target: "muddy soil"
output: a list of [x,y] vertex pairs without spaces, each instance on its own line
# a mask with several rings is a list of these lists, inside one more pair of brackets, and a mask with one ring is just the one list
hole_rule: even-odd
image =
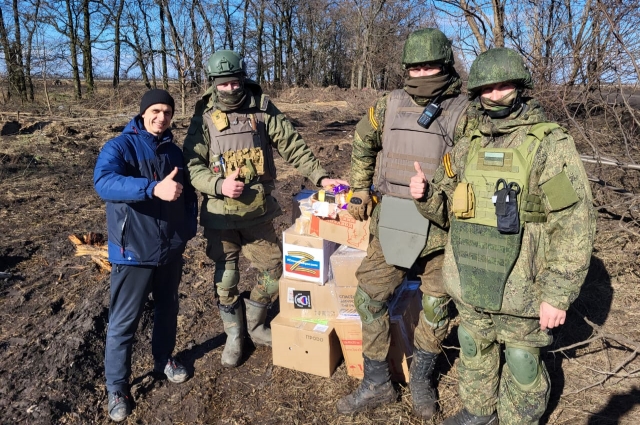
[[[92,188],[92,172],[97,154],[106,140],[119,134],[130,115],[88,118],[89,113],[47,121],[34,115],[2,118],[3,135],[0,139],[0,271],[12,275],[0,281],[0,424],[107,424],[103,363],[109,299],[109,276],[87,257],[75,257],[69,234],[106,233],[104,205]],[[205,255],[201,228],[197,237],[188,243],[181,287],[176,354],[192,372],[190,380],[180,386],[153,378],[150,346],[153,300],[147,303],[134,344],[132,386],[135,407],[126,424],[422,424],[411,413],[411,399],[406,386],[398,385],[401,396],[395,405],[349,417],[336,416],[334,402],[357,387],[359,380],[348,377],[343,363],[329,379],[272,366],[271,349],[247,345],[247,355],[238,369],[224,369],[219,362],[225,338],[214,301],[212,287],[213,265]],[[625,198],[594,185],[600,209],[598,235],[588,279],[565,324],[543,356],[554,382],[544,424],[632,424],[640,414],[640,391],[637,379],[638,361],[630,344],[640,341],[638,285],[640,244],[638,237],[619,228],[633,223],[618,211]],[[319,159],[334,176],[348,179],[353,131],[357,122],[376,95],[355,99],[341,92],[332,99],[302,99],[294,92],[275,101],[295,124]],[[461,407],[456,391],[457,367],[456,319],[438,365],[439,418],[448,417]],[[309,183],[278,156],[279,177],[276,195],[285,213],[273,223],[279,233],[291,224],[291,196]],[[633,192],[639,187],[637,171],[602,170],[590,164],[589,171]],[[243,258],[241,289],[248,291],[256,273]],[[187,116],[174,119],[176,139],[181,143],[186,133]],[[592,335],[597,326],[619,339]],[[613,369],[616,373],[600,386],[599,382]]]

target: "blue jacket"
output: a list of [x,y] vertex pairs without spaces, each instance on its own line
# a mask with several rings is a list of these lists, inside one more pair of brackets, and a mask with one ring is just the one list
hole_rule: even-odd
[[[122,134],[107,142],[98,156],[94,172],[94,187],[98,194],[106,203],[109,261],[114,264],[139,265],[163,265],[181,257],[188,240],[195,236],[197,224],[197,199],[194,189],[185,178],[183,156],[180,148],[173,143],[173,135],[169,129],[159,138],[146,131],[142,119],[138,114],[125,128]],[[152,196],[153,188],[175,168],[179,167],[175,180],[183,185],[183,192],[176,201],[168,202]]]

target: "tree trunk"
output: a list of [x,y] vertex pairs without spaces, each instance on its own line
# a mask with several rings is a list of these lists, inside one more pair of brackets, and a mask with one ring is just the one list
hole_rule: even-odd
[[67,16],[67,24],[69,27],[67,34],[69,38],[70,55],[72,70],[72,76],[74,84],[74,99],[78,100],[82,98],[82,90],[77,53],[78,40],[77,33],[77,26],[74,20],[72,10],[71,0],[65,0]]
[[[140,11],[142,15],[145,28],[146,42],[147,40],[148,46],[149,57],[148,61],[151,67],[151,71],[152,85],[148,85],[149,88],[153,87],[154,89],[157,88],[156,72],[155,67],[155,50],[154,52],[149,21],[145,8],[140,3]],[[139,47],[140,53],[142,56],[142,43],[137,41],[136,43]],[[146,77],[146,67],[142,77]],[[144,61],[142,61],[140,66],[144,66]],[[145,84],[149,84],[148,79]],[[133,16],[132,19],[136,19]],[[136,37],[137,40],[137,34]]]
[[26,80],[25,78],[24,65],[22,53],[23,50],[21,32],[21,27],[19,18],[20,14],[17,0],[13,0],[12,4],[14,20],[14,27],[15,39],[14,43],[15,55],[15,75],[17,88],[21,99],[25,103],[27,100]]
[[164,6],[162,0],[158,3],[159,5],[160,31],[161,45],[162,78],[163,89],[168,91],[169,89],[168,73],[167,58],[167,51],[166,40],[165,25]]
[[115,90],[118,88],[120,80],[121,52],[121,48],[120,27],[121,19],[123,12],[125,0],[119,0],[116,13],[114,20],[114,62],[113,75],[112,86]]
[[88,95],[92,96],[94,92],[94,82],[92,62],[92,53],[91,49],[92,45],[91,36],[91,23],[89,5],[90,7],[90,0],[84,0],[82,6],[83,20],[84,39],[82,44],[83,60],[83,67],[84,77]]
[[191,86],[195,89],[196,93],[199,93],[202,86],[202,76],[204,72],[202,47],[199,41],[198,35],[199,33],[195,18],[196,3],[200,1],[192,0],[190,6],[190,17],[192,41],[193,59],[193,72]]
[[34,100],[34,87],[32,75],[32,70],[31,66],[32,62],[33,46],[33,41],[38,23],[39,13],[41,4],[41,0],[36,0],[33,5],[33,11],[29,16],[27,20],[32,26],[25,24],[27,31],[27,42],[25,64],[25,70],[28,95],[29,100],[33,102]]
[[264,61],[263,47],[265,12],[265,0],[260,0],[260,4],[259,11],[256,24],[256,43],[258,51],[257,52],[257,81],[261,84],[265,82],[264,71],[265,66]]

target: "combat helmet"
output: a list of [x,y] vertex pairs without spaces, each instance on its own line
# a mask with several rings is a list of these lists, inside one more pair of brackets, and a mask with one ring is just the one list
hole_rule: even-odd
[[479,93],[479,89],[484,86],[500,83],[513,83],[517,88],[522,89],[526,88],[531,89],[533,88],[532,76],[527,68],[521,55],[512,49],[506,48],[494,48],[481,53],[474,61],[470,69],[468,80],[467,88],[472,98],[476,97]]
[[245,64],[243,58],[237,53],[231,50],[219,50],[214,53],[207,62],[206,69],[207,74],[210,79],[221,77],[229,77],[233,76],[242,77],[246,76]]
[[413,65],[432,62],[433,63],[440,63],[447,67],[453,67],[454,63],[454,59],[450,40],[439,30],[435,28],[426,28],[412,32],[407,39],[404,45],[402,60],[403,69],[406,69]]

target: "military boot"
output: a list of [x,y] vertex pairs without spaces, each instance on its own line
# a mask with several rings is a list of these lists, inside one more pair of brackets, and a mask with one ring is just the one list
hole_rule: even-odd
[[436,410],[436,398],[435,391],[432,385],[432,375],[438,354],[427,352],[415,347],[410,368],[410,375],[409,386],[412,397],[414,415],[424,419],[431,419]]
[[219,305],[219,310],[223,323],[225,332],[227,336],[226,343],[221,358],[222,365],[225,367],[236,367],[242,358],[244,340],[245,326],[242,310],[238,301],[230,306]]
[[364,377],[358,388],[352,393],[340,399],[336,405],[336,409],[339,414],[354,414],[358,412],[395,402],[397,398],[396,392],[390,380],[389,364],[385,361],[380,361],[372,360],[364,355]]
[[267,305],[249,299],[245,299],[245,305],[247,329],[252,341],[256,345],[272,346],[272,342],[271,329],[264,326],[267,314]]
[[441,425],[498,425],[498,418],[496,412],[490,415],[484,416],[477,416],[470,413],[464,408],[454,416],[444,421]]

